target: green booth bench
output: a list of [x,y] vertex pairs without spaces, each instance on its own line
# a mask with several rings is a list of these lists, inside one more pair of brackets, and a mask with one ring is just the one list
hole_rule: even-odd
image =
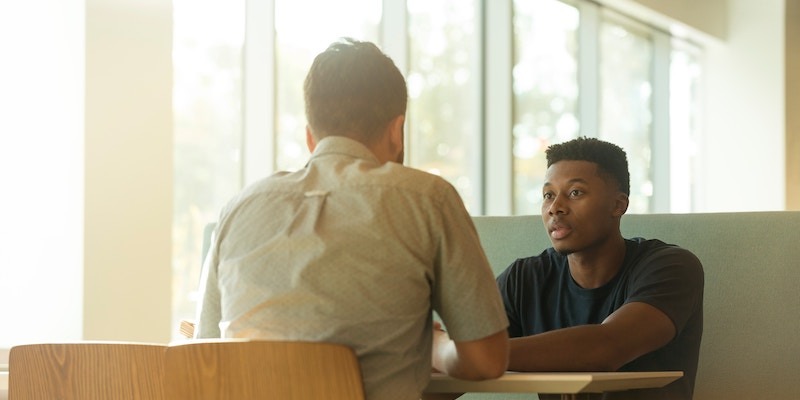
[[[672,214],[631,214],[622,217],[622,232],[625,237],[654,238],[684,247],[695,253],[703,264],[705,275],[704,306],[704,328],[694,400],[774,399],[800,399],[800,280],[800,212],[794,211]],[[516,259],[538,254],[551,245],[539,215],[522,216],[477,216],[472,218],[496,276]],[[532,399],[531,395],[486,393],[464,395],[460,400],[491,400]],[[205,256],[214,225],[210,223],[205,229],[203,252]]]
[[[704,326],[694,400],[774,399],[800,399],[800,212],[754,212],[675,214],[635,214],[622,216],[622,232],[625,237],[655,238],[690,249],[703,263],[705,274],[704,307]],[[518,258],[536,255],[550,245],[540,215],[500,217],[484,216],[474,217],[474,223],[496,276]],[[459,399],[530,399],[531,395],[501,394],[468,394]]]

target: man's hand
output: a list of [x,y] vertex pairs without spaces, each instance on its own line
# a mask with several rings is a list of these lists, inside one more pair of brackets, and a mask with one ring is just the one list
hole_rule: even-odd
[[439,371],[459,379],[476,380],[492,379],[501,376],[505,371],[508,365],[509,348],[507,331],[505,329],[483,338],[469,341],[453,341],[439,323],[434,321],[433,330],[433,341],[432,364],[435,371]]
[[[436,349],[447,345],[450,341],[449,335],[447,333],[442,327],[441,323],[438,321],[433,321],[433,351],[435,355]],[[433,357],[433,372],[444,372],[438,368],[435,363],[436,357]]]

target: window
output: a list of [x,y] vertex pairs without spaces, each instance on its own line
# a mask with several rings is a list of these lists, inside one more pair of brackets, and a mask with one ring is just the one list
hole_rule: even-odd
[[242,49],[244,42],[244,1],[221,0],[197,2],[189,0],[174,0],[173,54],[174,76],[173,100],[174,120],[174,192],[173,233],[173,314],[176,320],[193,318],[195,313],[195,293],[198,285],[201,259],[202,232],[206,224],[217,219],[221,207],[242,187]]
[[631,177],[630,213],[690,211],[692,202],[690,160],[694,143],[692,138],[697,132],[698,79],[700,67],[697,56],[700,50],[676,39],[670,40],[667,34],[589,2],[565,2],[554,0],[520,1],[514,2],[513,129],[513,214],[535,214],[539,212],[542,180],[545,170],[544,149],[550,144],[582,136],[597,137],[620,145],[627,152]]
[[600,96],[599,107],[600,123],[597,137],[614,143],[626,150],[631,178],[631,192],[628,212],[637,213],[646,213],[651,211],[650,200],[653,195],[653,184],[651,171],[652,133],[653,112],[652,107],[653,77],[651,73],[653,61],[653,40],[644,31],[635,29],[622,18],[608,14],[600,21],[599,50],[599,72]]
[[83,299],[85,172],[84,152],[85,134],[85,94],[86,30],[84,26],[85,10],[73,1],[47,0],[39,2],[0,2],[0,44],[5,60],[0,65],[0,168],[2,187],[0,209],[6,210],[0,235],[0,320],[0,364],[7,364],[7,348],[17,344],[58,339],[79,340],[82,333]]

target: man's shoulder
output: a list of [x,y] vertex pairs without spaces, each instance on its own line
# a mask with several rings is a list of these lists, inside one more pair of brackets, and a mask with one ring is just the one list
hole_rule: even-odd
[[422,170],[396,163],[387,163],[371,172],[369,179],[372,184],[382,186],[409,193],[414,193],[439,199],[451,198],[459,195],[457,191],[453,185],[442,177]]
[[633,264],[646,268],[667,267],[677,271],[679,269],[696,271],[697,274],[702,275],[703,269],[701,260],[689,249],[680,245],[667,243],[659,239],[646,239],[639,237],[630,239],[626,239],[633,251],[631,257]]
[[397,163],[390,162],[383,165],[381,169],[387,169],[392,174],[404,181],[407,180],[414,182],[423,183],[431,185],[443,185],[450,186],[450,183],[441,176],[423,170]]
[[647,239],[640,237],[635,237],[630,239],[626,239],[630,246],[633,246],[638,253],[645,255],[678,255],[696,257],[690,249],[678,244],[668,243],[656,238]]
[[298,180],[297,176],[301,175],[303,170],[290,172],[286,171],[280,171],[268,176],[255,181],[247,185],[229,199],[222,208],[220,214],[220,219],[238,212],[243,208],[250,209],[260,209],[266,207],[275,207],[276,202],[270,202],[269,205],[263,204],[260,199],[263,194],[279,195],[285,200],[298,196],[303,193],[301,185],[285,184],[288,181]]

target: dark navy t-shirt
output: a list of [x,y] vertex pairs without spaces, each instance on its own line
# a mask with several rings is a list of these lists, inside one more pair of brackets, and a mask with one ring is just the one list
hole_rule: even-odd
[[684,377],[662,388],[637,390],[606,394],[603,399],[691,399],[695,380],[703,320],[703,295],[704,277],[700,261],[688,250],[656,240],[626,239],[626,256],[618,274],[602,287],[591,289],[583,289],[573,280],[569,271],[567,257],[550,248],[537,256],[519,259],[498,276],[497,280],[510,324],[508,330],[510,337],[520,337],[578,325],[598,324],[624,304],[632,302],[643,302],[658,308],[673,321],[677,333],[675,338],[666,345],[623,366],[619,371],[684,371]]

